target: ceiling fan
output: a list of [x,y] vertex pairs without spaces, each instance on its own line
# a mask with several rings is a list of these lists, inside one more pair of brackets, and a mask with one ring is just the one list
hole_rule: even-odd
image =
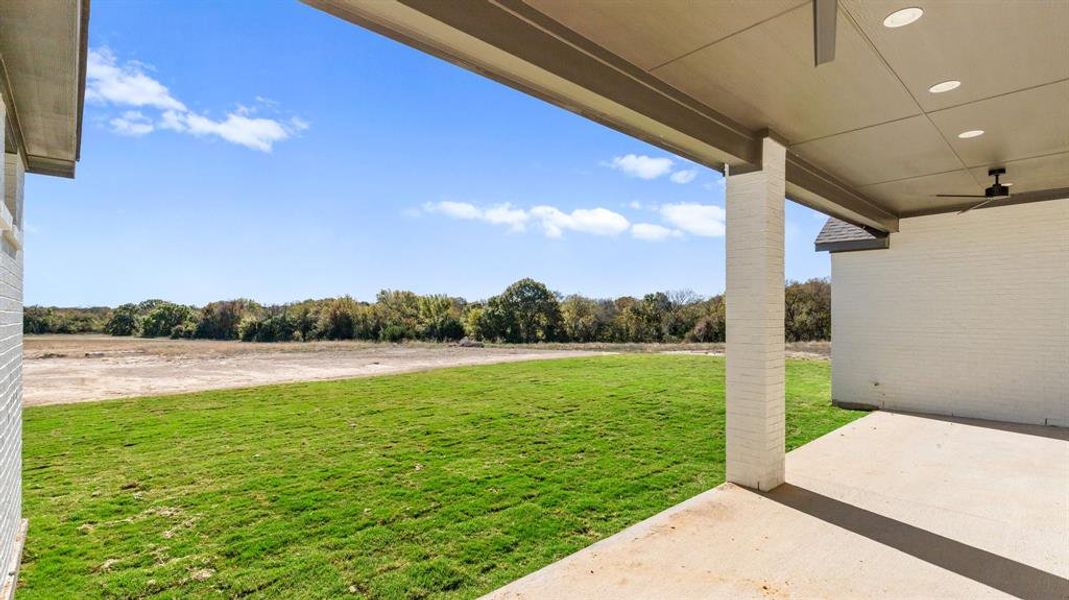
[[1009,187],[1012,183],[1002,184],[998,178],[1006,173],[1005,168],[991,168],[988,172],[989,176],[994,176],[994,184],[986,188],[983,195],[940,194],[936,197],[949,198],[981,198],[985,200],[966,208],[958,212],[959,215],[984,206],[995,201],[1008,198],[1010,197]]

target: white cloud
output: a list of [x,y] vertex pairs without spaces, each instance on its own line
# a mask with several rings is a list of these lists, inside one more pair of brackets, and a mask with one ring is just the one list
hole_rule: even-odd
[[138,137],[151,133],[155,128],[151,120],[139,111],[128,111],[119,116],[108,121],[112,131],[117,134]]
[[263,152],[271,152],[274,144],[287,139],[309,127],[308,122],[298,117],[282,120],[255,115],[261,107],[274,111],[277,102],[258,96],[254,107],[239,105],[220,120],[194,112],[171,94],[167,87],[144,72],[151,67],[135,61],[120,64],[112,51],[105,47],[90,50],[88,58],[86,99],[94,103],[117,106],[128,106],[158,109],[160,113],[155,121],[139,111],[129,111],[108,121],[112,131],[121,135],[143,136],[157,129],[163,129],[200,137],[214,136],[229,142]]
[[513,208],[510,204],[506,203],[488,208],[483,213],[482,217],[487,223],[505,225],[516,231],[521,231],[525,229],[527,221],[529,220],[530,216],[527,212],[521,209]]
[[190,112],[183,114],[169,115],[165,113],[163,118],[167,128],[199,137],[213,135],[233,143],[264,152],[271,152],[274,143],[287,139],[308,126],[300,121],[282,122],[272,119],[248,116],[249,112],[240,107],[237,111],[228,113],[225,119],[217,121],[205,116]]
[[407,210],[402,213],[409,217],[421,214],[440,214],[453,219],[475,221],[502,226],[514,232],[525,232],[529,225],[537,227],[548,238],[561,238],[568,232],[605,236],[614,236],[627,232],[635,239],[653,241],[684,237],[688,234],[706,237],[719,237],[725,234],[725,210],[718,206],[693,203],[665,204],[655,207],[665,224],[645,223],[632,223],[623,215],[606,208],[576,209],[569,212],[550,205],[540,205],[527,209],[504,203],[484,207],[469,202],[441,201],[423,204],[420,211]]
[[144,73],[142,64],[132,61],[120,66],[113,52],[106,47],[88,50],[85,99],[89,101],[104,104],[108,103],[127,106],[149,106],[164,110],[187,110],[186,106],[171,95],[167,87]]
[[672,159],[663,157],[657,158],[644,155],[627,154],[627,155],[614,157],[607,165],[628,175],[647,180],[655,179],[671,172],[674,164]]
[[507,203],[495,205],[485,209],[478,207],[471,203],[450,201],[442,201],[435,203],[424,203],[423,208],[424,212],[443,214],[452,218],[464,220],[477,220],[498,225],[504,225],[515,231],[524,231],[530,216],[526,211],[513,207]]
[[695,179],[698,173],[697,169],[689,169],[687,170],[681,170],[673,172],[670,177],[671,181],[678,184],[685,184],[689,183]]
[[530,214],[539,221],[546,235],[555,238],[561,237],[564,230],[569,230],[597,235],[616,235],[625,231],[630,227],[630,223],[623,215],[604,208],[584,209],[576,209],[568,214],[552,206],[537,206],[531,209]]
[[581,209],[565,212],[553,206],[542,205],[526,210],[507,203],[495,205],[485,208],[466,202],[442,201],[433,203],[425,203],[422,207],[425,213],[441,214],[455,219],[479,221],[495,225],[502,225],[515,232],[525,231],[528,223],[536,223],[547,237],[558,238],[568,231],[598,235],[617,235],[630,229],[630,223],[623,215],[604,208]]
[[652,241],[658,241],[673,237],[682,237],[682,232],[678,230],[668,228],[660,225],[647,223],[636,223],[631,228],[631,233],[634,238]]
[[632,201],[628,203],[628,207],[634,210],[641,210],[642,206],[641,202],[636,201]]
[[481,210],[472,204],[468,203],[448,201],[444,201],[436,203],[428,203],[424,204],[424,211],[431,212],[440,213],[454,218],[472,220],[480,218],[482,214]]
[[724,236],[725,230],[725,210],[717,205],[707,205],[692,203],[681,203],[679,204],[665,204],[660,207],[661,216],[667,222],[678,229],[697,236],[714,237]]

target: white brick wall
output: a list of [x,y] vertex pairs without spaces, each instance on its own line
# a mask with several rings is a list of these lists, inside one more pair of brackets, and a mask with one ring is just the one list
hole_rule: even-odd
[[727,320],[726,388],[727,402],[727,480],[762,491],[771,489],[784,482],[785,429],[784,414],[784,232],[785,148],[767,137],[763,142],[762,170],[728,177],[726,182],[727,212],[726,252],[727,256],[726,316]]
[[[21,521],[21,408],[22,396],[21,373],[22,345],[22,313],[23,251],[13,246],[5,237],[0,236],[0,570],[0,581],[6,576],[16,549],[15,540]],[[5,200],[13,197],[17,210],[15,214],[21,214],[24,166],[17,155],[6,154],[0,190],[5,192]],[[0,123],[4,122],[4,105],[0,100]],[[0,146],[3,146],[3,135],[0,131]]]
[[901,220],[901,231],[892,235],[890,249],[832,254],[833,399],[844,402],[859,402],[892,409],[1016,422],[1069,426],[1069,203],[1068,199],[977,210],[962,215],[946,214]]

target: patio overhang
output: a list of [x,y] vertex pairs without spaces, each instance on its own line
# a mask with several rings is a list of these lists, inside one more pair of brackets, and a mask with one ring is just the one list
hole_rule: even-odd
[[[841,240],[835,250],[886,247],[901,218],[960,210],[976,203],[975,198],[943,197],[939,194],[983,195],[990,167],[1004,168],[1016,203],[1065,198],[1069,178],[1069,2],[1040,2],[1015,4],[880,0],[725,2],[660,1],[576,2],[572,0],[304,0],[308,4],[725,173],[726,180],[727,480],[764,492],[784,483],[783,250],[785,197],[823,212],[868,234],[871,240]],[[907,26],[884,19],[908,5],[919,22]],[[992,44],[987,32],[998,32],[998,44]]]
[[5,152],[24,156],[26,172],[73,178],[80,154],[82,115],[86,76],[89,0],[70,0],[42,2],[31,0],[6,0],[0,4],[0,91],[7,106]]
[[[892,29],[881,23],[886,15],[905,6],[902,2],[843,0],[837,3],[834,60],[814,68],[813,7],[810,1],[776,0],[753,4],[734,2],[574,2],[567,0],[479,0],[443,3],[434,0],[304,0],[308,4],[494,79],[707,166],[736,173],[761,167],[759,145],[765,131],[775,131],[787,150],[786,195],[790,199],[847,222],[885,232],[897,231],[898,218],[959,210],[970,202],[936,196],[941,193],[983,194],[989,166],[1005,166],[1017,202],[1041,201],[1067,194],[1030,194],[1038,190],[1069,189],[1069,55],[1069,4],[1049,1],[1019,4],[910,2],[927,13],[916,25]],[[963,82],[957,90],[939,94],[928,92],[932,85],[951,79]],[[968,129],[985,129],[983,138],[959,139],[958,134]],[[985,33],[997,31],[1000,43],[993,44]]]

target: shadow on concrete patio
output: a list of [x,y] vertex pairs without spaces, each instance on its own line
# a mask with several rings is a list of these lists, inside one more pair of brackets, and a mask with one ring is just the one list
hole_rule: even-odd
[[781,504],[895,549],[983,584],[1021,598],[1069,598],[1069,580],[996,554],[960,542],[788,483],[766,493],[756,492]]

